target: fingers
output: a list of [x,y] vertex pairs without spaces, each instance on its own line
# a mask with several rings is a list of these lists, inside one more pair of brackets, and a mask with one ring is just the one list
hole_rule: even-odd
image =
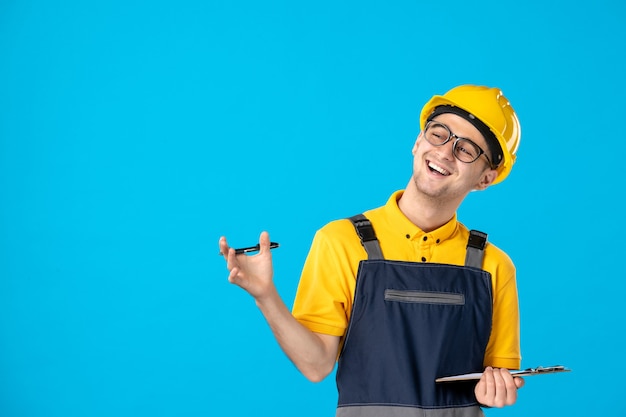
[[229,277],[229,281],[236,276],[239,272],[237,267],[235,250],[229,247],[226,238],[222,236],[219,240],[219,245],[220,253],[226,261],[226,266],[230,273]]
[[[270,250],[270,244],[271,244],[270,240],[269,233],[263,230],[259,238],[259,250],[263,252]],[[218,241],[220,252],[218,253],[226,258],[229,254],[229,247],[226,239],[223,235]]]
[[235,250],[229,247],[225,257],[227,262],[227,269],[231,272],[230,276],[234,276],[238,274],[239,272],[237,257]]
[[507,369],[495,369],[491,367],[487,367],[484,372],[479,382],[476,387],[475,392],[477,399],[481,404],[498,408],[514,404],[517,399],[517,389],[523,385],[524,381],[520,378],[514,378]]
[[[495,387],[495,379],[493,374],[493,368],[487,367],[484,371],[482,376],[477,386],[477,390],[480,388],[480,394],[482,396],[483,400],[478,400],[485,405],[494,406],[490,404],[486,404],[486,402],[495,397],[496,388]],[[477,391],[477,396],[479,395]]]
[[229,250],[229,246],[228,246],[226,238],[223,235],[219,240],[219,253],[226,258],[228,254]]
[[270,250],[270,238],[268,233],[264,231],[260,234],[258,247],[259,252],[252,255],[247,253],[237,254],[235,249],[229,247],[225,237],[220,237],[219,242],[220,252],[226,262],[226,266],[229,272],[228,279],[230,283],[235,284],[244,289],[254,296],[262,296],[272,291],[272,281],[273,273],[272,258]]
[[269,233],[265,231],[263,231],[260,235],[259,239],[260,253],[264,253],[270,250],[270,240]]
[[504,384],[504,405],[512,405],[516,402],[517,398],[517,386],[515,382],[514,378],[507,369],[501,368],[499,373],[501,378],[500,388]]
[[240,280],[239,273],[240,272],[238,267],[233,267],[229,272],[228,281],[231,283],[238,284]]
[[220,253],[224,258],[226,262],[226,266],[229,272],[228,281],[241,287],[248,288],[252,278],[258,277],[264,273],[264,265],[269,257],[271,264],[270,243],[269,233],[263,231],[259,238],[259,253],[253,255],[245,254],[237,254],[234,248],[229,247],[227,240],[224,236],[220,237],[219,242]]

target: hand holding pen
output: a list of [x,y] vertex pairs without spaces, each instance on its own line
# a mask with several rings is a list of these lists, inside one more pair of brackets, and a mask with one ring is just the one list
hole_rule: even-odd
[[[219,251],[226,261],[226,265],[229,272],[228,281],[244,289],[257,300],[274,293],[272,255],[270,249],[278,247],[277,243],[271,243],[268,232],[262,232],[259,239],[259,244],[251,247],[237,249],[229,247],[225,237],[219,238]],[[255,255],[249,256],[246,254],[251,253],[258,251]]]
[[[256,244],[258,245],[253,246],[235,249],[235,254],[253,253],[254,252],[260,251],[260,244]],[[269,250],[270,249],[274,249],[279,247],[279,244],[276,242],[270,242]],[[220,255],[225,255],[221,251],[217,254]]]

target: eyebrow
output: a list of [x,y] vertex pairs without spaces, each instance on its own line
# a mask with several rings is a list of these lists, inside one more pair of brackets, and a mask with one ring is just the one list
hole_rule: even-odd
[[[435,119],[433,119],[430,121],[436,123],[445,127],[449,130],[451,134],[458,138],[470,141],[471,142],[480,147],[481,150],[485,147],[489,148],[488,147],[486,143],[484,147],[478,144],[476,140],[468,137],[466,136],[459,136],[455,134],[448,124],[447,124]],[[482,135],[479,131],[479,133],[482,138]],[[484,136],[483,139],[484,141]]]

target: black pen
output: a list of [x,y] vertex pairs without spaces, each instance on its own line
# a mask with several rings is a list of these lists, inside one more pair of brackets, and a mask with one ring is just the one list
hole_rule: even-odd
[[[235,254],[241,254],[255,252],[260,250],[260,244],[257,244],[257,245],[249,247],[235,249]],[[270,242],[270,249],[274,249],[279,247],[279,243],[275,242]],[[219,255],[223,255],[220,251]]]

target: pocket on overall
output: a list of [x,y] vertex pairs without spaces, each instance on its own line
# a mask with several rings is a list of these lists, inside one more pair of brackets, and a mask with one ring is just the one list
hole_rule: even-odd
[[424,291],[407,290],[385,289],[384,296],[385,301],[408,303],[433,304],[456,305],[465,305],[465,298],[464,294],[460,293],[436,292]]

